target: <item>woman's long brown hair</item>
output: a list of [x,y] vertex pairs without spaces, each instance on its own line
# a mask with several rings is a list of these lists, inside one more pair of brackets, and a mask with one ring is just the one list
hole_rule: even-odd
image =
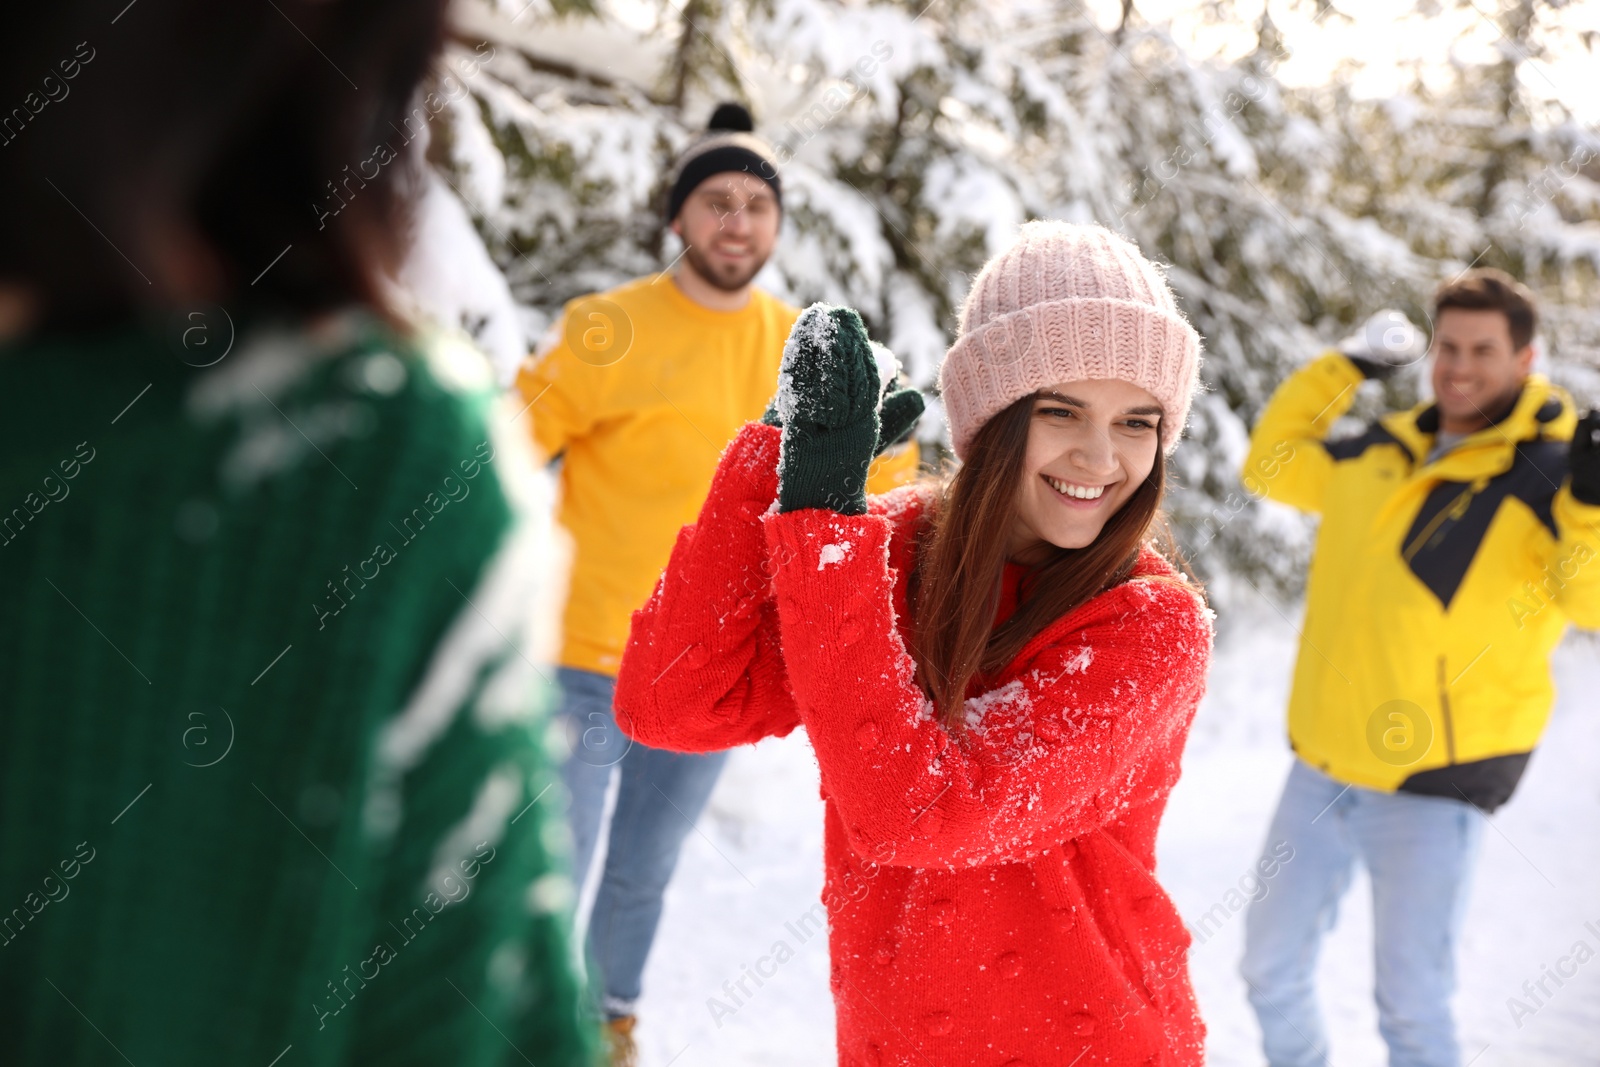
[[1144,542],[1166,532],[1159,508],[1164,488],[1164,460],[1159,454],[1150,475],[1106,524],[1091,545],[1077,549],[1056,549],[1047,561],[1030,571],[1021,587],[1018,609],[999,626],[993,624],[1016,513],[1020,476],[1036,399],[1030,394],[991,418],[975,435],[963,465],[945,480],[920,532],[915,567],[909,587],[917,677],[942,723],[955,732],[962,729],[965,692],[973,678],[997,673],[1037,634],[1063,615],[1129,576]]

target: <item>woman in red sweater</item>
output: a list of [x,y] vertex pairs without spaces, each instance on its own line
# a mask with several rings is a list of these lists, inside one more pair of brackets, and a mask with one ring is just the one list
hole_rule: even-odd
[[929,480],[868,500],[863,479],[874,452],[910,427],[922,405],[913,391],[894,392],[855,312],[814,305],[793,328],[769,417],[745,427],[724,455],[698,522],[683,529],[655,594],[635,616],[615,695],[619,724],[640,742],[683,751],[719,750],[805,726],[821,770],[832,975],[840,1067],[1034,1067],[1200,1065],[1204,1033],[1186,972],[1187,930],[1154,876],[1155,835],[1202,688],[1211,645],[1209,614],[1198,592],[1151,546],[1164,484],[1162,455],[1179,439],[1195,386],[1200,345],[1160,274],[1130,243],[1100,228],[1034,222],[978,275],[940,377],[959,469],[945,482]]

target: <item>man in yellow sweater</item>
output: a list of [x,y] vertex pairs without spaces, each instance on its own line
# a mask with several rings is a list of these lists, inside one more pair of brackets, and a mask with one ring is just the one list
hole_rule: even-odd
[[[562,457],[560,520],[573,538],[574,552],[559,669],[562,709],[574,745],[563,772],[571,798],[576,873],[583,880],[603,831],[609,842],[590,920],[587,946],[616,1064],[631,1064],[634,1008],[667,886],[683,841],[712,791],[727,754],[681,755],[634,744],[615,728],[611,696],[632,613],[645,602],[662,572],[679,529],[698,515],[721,453],[745,422],[759,418],[775,389],[783,345],[799,311],[752,284],[775,249],[781,222],[781,182],[771,148],[753,135],[749,113],[725,103],[674,167],[666,218],[685,249],[669,270],[572,303],[517,377],[539,447],[548,458]],[[919,458],[914,442],[890,450],[877,460],[868,488],[879,493],[916,475]],[[620,781],[610,827],[601,827],[605,797],[614,773]]]

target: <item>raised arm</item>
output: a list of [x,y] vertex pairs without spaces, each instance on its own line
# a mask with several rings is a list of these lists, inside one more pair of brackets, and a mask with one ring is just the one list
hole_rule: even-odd
[[1312,513],[1319,513],[1335,460],[1323,445],[1332,426],[1353,404],[1364,375],[1347,356],[1331,350],[1287,378],[1274,393],[1251,434],[1250,445],[1240,477],[1249,492]]
[[[683,751],[719,750],[790,732],[799,721],[779,643],[771,577],[788,564],[781,553],[768,552],[759,520],[787,494],[824,490],[814,478],[791,478],[780,488],[778,470],[783,441],[812,431],[803,416],[797,425],[790,390],[784,385],[759,423],[748,424],[724,453],[697,523],[681,530],[665,572],[649,602],[635,614],[614,700],[619,723],[626,734],[651,746]],[[866,512],[865,482],[874,457],[909,435],[924,407],[918,391],[894,386],[898,363],[888,350],[873,345],[871,384],[861,398],[869,419],[852,498]],[[834,330],[828,308],[815,304],[799,318],[784,349],[786,367],[798,351],[825,347]],[[869,343],[857,317],[864,354]]]
[[723,455],[697,522],[682,528],[660,581],[647,603],[635,613],[620,670],[614,703],[620,728],[632,738],[654,747],[680,751],[720,750],[791,732],[799,722],[777,641],[776,619],[770,593],[771,569],[759,519],[776,498],[780,429],[752,422],[744,427]]
[[1386,379],[1422,358],[1427,349],[1427,337],[1397,309],[1383,309],[1370,316],[1353,334],[1290,377],[1275,392],[1254,429],[1241,478],[1247,491],[1312,513],[1320,513],[1335,459],[1324,444],[1330,429],[1354,402],[1358,386],[1366,379]]
[[1090,832],[1166,792],[1177,775],[1140,773],[1149,759],[1171,759],[1168,744],[1186,729],[1203,685],[1212,640],[1205,609],[1193,591],[1165,578],[1135,578],[1089,602],[1038,639],[1017,678],[966,703],[967,728],[958,740],[934,718],[894,621],[894,576],[887,559],[888,522],[876,515],[847,516],[814,509],[770,517],[766,522],[770,553],[790,560],[774,580],[784,655],[823,780],[859,853],[893,865],[952,868],[1027,860],[1045,848]]

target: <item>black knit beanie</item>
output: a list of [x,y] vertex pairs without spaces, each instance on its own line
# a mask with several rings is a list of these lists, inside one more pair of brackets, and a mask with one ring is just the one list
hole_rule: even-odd
[[705,179],[715,174],[731,171],[750,173],[770,185],[781,211],[782,201],[781,184],[776,158],[771,147],[753,134],[753,121],[748,109],[736,103],[722,103],[712,113],[706,132],[685,151],[674,166],[665,217],[669,224],[676,218],[686,198]]

